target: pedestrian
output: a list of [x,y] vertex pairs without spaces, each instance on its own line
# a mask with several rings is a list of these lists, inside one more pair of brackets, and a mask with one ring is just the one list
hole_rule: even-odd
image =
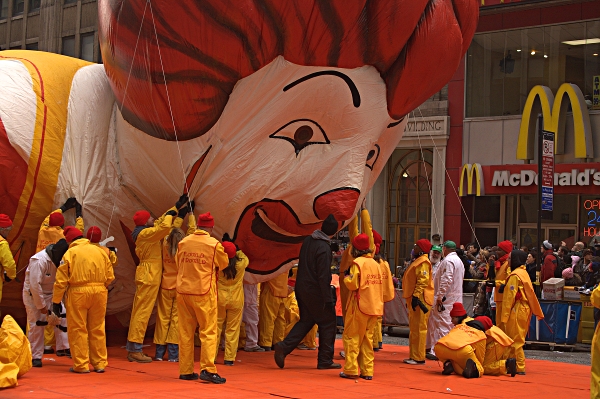
[[407,305],[409,317],[409,350],[410,358],[402,360],[407,364],[414,365],[425,363],[425,354],[427,335],[427,327],[428,319],[430,315],[429,311],[434,302],[434,290],[433,281],[431,273],[432,269],[428,256],[432,246],[428,239],[419,239],[414,245],[413,251],[414,251],[416,258],[405,272],[402,280],[403,294]]
[[[217,273],[229,266],[229,260],[221,243],[211,236],[215,222],[210,213],[199,214],[196,231],[179,242],[176,260],[178,270],[177,279],[177,301],[179,316],[179,358],[180,380],[201,380],[217,384],[223,384],[227,380],[218,374],[214,361],[219,339],[217,335]],[[199,336],[201,344],[200,357],[200,375],[194,372],[194,332],[200,326]]]
[[76,373],[90,373],[89,366],[90,362],[96,373],[103,373],[108,364],[106,344],[105,322],[108,293],[107,287],[114,279],[114,272],[108,255],[101,249],[91,244],[87,238],[83,238],[82,233],[77,228],[70,226],[64,230],[65,240],[70,243],[69,248],[64,255],[56,273],[56,278],[53,289],[52,306],[52,312],[59,318],[62,312],[61,301],[65,298],[66,315],[68,327],[67,331],[73,365],[70,371]]
[[2,287],[4,283],[7,283],[16,278],[16,265],[9,244],[6,240],[12,229],[13,222],[6,214],[0,214],[0,277],[5,281],[0,281],[0,302],[2,297]]
[[[378,263],[382,282],[383,298],[384,303],[391,301],[395,298],[395,290],[392,276],[389,264],[383,257],[380,251],[380,247],[383,241],[381,235],[376,231],[372,229],[374,246],[374,252],[373,259]],[[373,345],[374,351],[378,351],[383,348],[382,343],[383,335],[382,331],[383,315],[377,318],[377,323],[374,329],[373,336]]]
[[503,293],[501,319],[504,330],[513,341],[509,357],[516,358],[517,366],[517,374],[525,375],[525,356],[523,350],[532,312],[539,320],[544,319],[544,315],[534,291],[530,278],[525,269],[526,253],[520,250],[515,250],[510,253],[509,259],[511,271],[506,282],[499,287],[498,291]]
[[[44,332],[48,325],[48,316],[52,306],[53,289],[58,267],[68,248],[67,241],[63,238],[56,243],[50,244],[43,250],[33,255],[30,259],[26,270],[22,295],[27,315],[28,331],[27,335],[31,346],[33,367],[42,367],[42,356],[44,352]],[[57,356],[70,356],[69,344],[67,334],[67,323],[64,307],[61,300],[61,309],[60,313],[61,321],[60,325],[50,325],[56,338]]]
[[499,243],[496,251],[499,258],[495,263],[494,268],[495,287],[494,298],[496,305],[496,317],[495,319],[498,327],[505,331],[502,321],[503,291],[498,290],[501,285],[506,283],[506,280],[511,271],[510,266],[509,257],[513,246],[511,241],[506,240]]
[[217,337],[221,337],[225,323],[225,345],[224,364],[228,366],[233,366],[235,361],[238,347],[240,328],[242,317],[244,302],[243,281],[245,270],[249,264],[249,260],[243,252],[237,248],[233,242],[224,241],[222,244],[225,252],[228,256],[229,262],[227,267],[219,271],[218,276],[218,288]]
[[279,368],[283,368],[286,356],[294,350],[316,323],[319,331],[319,341],[317,369],[340,369],[342,365],[333,362],[334,347],[336,328],[335,301],[332,294],[331,285],[331,272],[332,252],[330,246],[330,238],[337,232],[338,224],[333,215],[329,214],[323,222],[320,230],[316,230],[309,236],[304,239],[300,251],[295,291],[300,313],[300,319],[283,341],[275,345],[274,359]]
[[142,352],[143,343],[150,317],[158,296],[162,273],[162,240],[169,234],[174,219],[178,213],[178,209],[184,206],[188,201],[187,195],[182,195],[174,206],[157,219],[152,218],[149,212],[145,210],[141,210],[135,213],[133,219],[136,226],[132,234],[132,238],[135,244],[135,252],[140,260],[135,272],[136,291],[133,302],[126,347],[128,352],[127,359],[132,362],[145,363],[152,362],[152,358]]
[[435,345],[440,338],[444,336],[453,328],[452,319],[450,315],[451,308],[451,304],[458,303],[462,304],[464,272],[465,271],[463,263],[456,253],[456,246],[455,242],[449,240],[444,242],[442,247],[444,258],[440,263],[433,278],[434,284],[434,303],[428,325],[428,333],[427,348],[431,349],[427,352],[426,357],[431,360],[437,360],[434,350]]
[[287,286],[288,276],[286,272],[281,274],[263,283],[260,294],[259,307],[259,346],[266,351],[271,351],[274,344],[281,342],[284,338],[286,322],[285,321],[285,301],[288,295],[288,284]]
[[483,362],[484,375],[492,375],[499,376],[509,374],[513,377],[516,375],[516,358],[509,358],[510,348],[514,341],[509,337],[498,327],[493,325],[492,320],[486,316],[479,316],[473,319],[480,322],[484,325],[486,337],[486,347],[485,358]]
[[36,254],[43,250],[49,245],[57,242],[64,237],[63,228],[65,221],[63,214],[69,210],[75,208],[76,212],[76,222],[75,227],[83,233],[84,231],[84,222],[82,216],[82,207],[78,202],[76,198],[72,197],[65,201],[65,203],[46,217],[42,223],[38,233],[38,238],[36,246]]
[[344,370],[340,373],[340,377],[354,379],[358,377],[372,381],[374,370],[373,334],[377,324],[377,318],[383,315],[384,291],[379,264],[372,257],[372,251],[369,246],[369,238],[365,233],[357,235],[352,243],[352,256],[354,260],[353,264],[345,273],[344,282],[351,293],[347,306],[346,321],[342,339],[344,344],[345,358]]

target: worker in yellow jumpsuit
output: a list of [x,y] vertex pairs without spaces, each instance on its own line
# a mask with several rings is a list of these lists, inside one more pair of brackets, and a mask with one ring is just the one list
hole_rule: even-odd
[[[35,253],[42,251],[49,245],[57,242],[64,237],[63,227],[65,222],[63,214],[69,210],[75,207],[76,215],[76,222],[75,226],[83,235],[84,229],[84,222],[82,216],[82,206],[77,201],[75,197],[70,198],[58,209],[49,214],[44,220],[39,230]],[[56,342],[53,325],[47,325],[44,331],[44,354],[54,353],[52,347]],[[65,352],[57,352],[57,356],[66,356]]]
[[506,240],[498,243],[498,252],[497,250],[498,259],[495,263],[494,271],[495,275],[495,283],[494,300],[496,304],[496,325],[504,331],[506,331],[502,321],[503,303],[503,289],[501,292],[500,287],[505,284],[509,274],[511,273],[510,259],[509,258],[513,247],[512,242]]
[[[286,326],[285,329],[284,336],[287,336],[293,327],[300,319],[299,308],[295,295],[295,287],[297,267],[291,269],[288,280],[288,295],[284,300],[285,311],[284,314]],[[296,349],[305,350],[317,350],[316,337],[318,327],[316,324],[306,335]]]
[[[196,223],[193,214],[194,200],[178,211],[178,216],[174,220],[169,235],[163,240],[162,257],[162,277],[157,302],[157,312],[153,342],[156,344],[155,361],[162,361],[165,354],[168,352],[168,360],[171,362],[177,362],[179,358],[178,312],[176,298],[176,287],[177,267],[175,262],[175,258],[179,242],[187,235],[192,234],[196,229]],[[184,219],[189,213],[187,234],[181,228]]]
[[[225,241],[222,244],[229,261],[228,266],[224,269],[220,270],[218,274],[218,288],[217,337],[221,337],[224,323],[225,325],[225,347],[224,364],[228,366],[233,366],[235,361],[238,345],[240,328],[244,304],[243,278],[247,267],[249,263],[247,256],[240,250],[238,250],[233,242]],[[217,355],[216,351],[215,360]]]
[[258,344],[266,351],[271,351],[274,344],[283,341],[286,326],[285,319],[285,306],[284,302],[288,295],[287,282],[288,278],[287,273],[283,273],[266,282],[262,286],[259,302],[259,340]]
[[483,366],[486,350],[486,338],[485,329],[481,322],[474,320],[464,323],[458,324],[445,336],[438,340],[434,348],[435,354],[444,365],[442,374],[447,375],[454,373],[461,375],[466,378],[477,378],[483,376],[484,372]]
[[434,288],[432,276],[432,266],[428,258],[428,255],[432,245],[427,239],[419,239],[414,246],[414,252],[417,257],[410,265],[404,273],[402,284],[403,290],[403,296],[406,301],[409,317],[409,350],[410,358],[404,360],[404,363],[414,365],[425,363],[425,355],[427,331],[427,324],[429,316],[429,310],[433,304],[434,292]]
[[[596,327],[592,342],[591,351],[591,398],[596,399],[600,398],[600,322]],[[593,306],[600,309],[600,285],[593,290],[591,297],[591,302]]]
[[[176,262],[178,271],[176,288],[179,319],[179,360],[180,379],[187,380],[201,380],[219,384],[225,383],[226,379],[219,376],[214,361],[218,345],[217,326],[217,273],[228,266],[229,260],[222,245],[214,238],[210,236],[214,226],[214,220],[209,212],[198,216],[197,230],[193,234],[186,237],[180,242],[176,256]],[[199,324],[200,328],[199,336],[201,341],[200,364],[200,375],[194,372],[194,333]]]
[[116,249],[103,246],[99,244],[101,237],[102,233],[101,229],[97,226],[91,226],[88,230],[86,234],[86,238],[91,242],[89,243],[101,249],[108,255],[114,270],[114,267],[118,264],[118,259],[116,253]]
[[[91,244],[88,239],[82,237],[73,239],[57,271],[53,291],[53,299],[52,312],[59,316],[62,308],[61,303],[64,295],[68,327],[67,331],[73,365],[70,371],[77,373],[89,373],[89,363],[93,366],[95,372],[103,373],[108,363],[107,358],[105,326],[106,309],[108,294],[107,286],[114,280],[114,271],[108,255],[101,249]],[[71,237],[69,233],[65,232],[67,242]]]
[[0,302],[2,297],[2,286],[4,282],[7,283],[16,278],[16,265],[8,242],[6,239],[12,229],[12,220],[6,214],[0,214],[0,276],[4,281],[0,281]]
[[485,329],[486,338],[486,346],[485,357],[483,363],[484,375],[492,375],[499,376],[509,374],[513,377],[516,375],[516,359],[508,357],[513,340],[509,337],[499,328],[493,325],[492,320],[486,316],[477,316],[474,320],[481,322]]
[[[350,243],[342,254],[342,258],[340,264],[339,272],[341,277],[349,269],[352,264],[354,259],[351,255],[352,243],[355,237],[359,234],[358,225],[358,216],[355,216],[348,226],[348,230]],[[370,240],[370,248],[374,251],[373,236],[371,226],[370,216],[367,209],[363,205],[361,208],[361,212],[360,216],[362,233],[366,234]],[[345,323],[345,313],[347,306],[349,291],[345,284],[340,284],[340,290],[341,302],[343,317]]]
[[369,246],[369,238],[365,233],[357,235],[352,243],[352,255],[354,261],[351,267],[345,272],[344,283],[350,292],[350,296],[347,304],[345,328],[342,336],[345,354],[345,362],[344,369],[339,376],[343,378],[354,378],[359,377],[368,380],[373,379],[374,369],[373,334],[374,328],[377,323],[377,318],[383,314],[383,289],[380,274],[379,264],[372,258],[372,252]]
[[509,356],[516,358],[517,368],[517,374],[525,375],[525,356],[523,348],[528,330],[532,313],[540,320],[544,318],[544,315],[534,291],[530,278],[526,270],[525,265],[527,255],[524,251],[518,250],[513,250],[510,254],[510,266],[512,271],[509,275],[505,285],[501,285],[499,290],[503,292],[503,303],[501,320],[504,326],[504,330],[509,337],[514,341],[511,347]]
[[148,323],[158,295],[162,274],[162,240],[168,235],[172,226],[173,218],[177,216],[179,209],[185,206],[188,201],[187,195],[182,195],[175,207],[170,209],[158,219],[154,220],[146,210],[137,211],[133,218],[136,226],[131,235],[136,246],[135,252],[139,259],[139,263],[137,267],[135,276],[136,288],[132,309],[126,347],[128,354],[127,359],[132,362],[149,363],[153,359],[142,352],[142,346]]
[[[383,298],[384,303],[394,300],[395,294],[395,288],[392,280],[392,276],[389,264],[382,256],[380,252],[380,246],[383,242],[380,234],[376,231],[372,230],[375,252],[374,259],[379,265],[382,280]],[[379,351],[382,347],[382,328],[383,316],[379,316],[373,334],[373,345],[374,351]]]

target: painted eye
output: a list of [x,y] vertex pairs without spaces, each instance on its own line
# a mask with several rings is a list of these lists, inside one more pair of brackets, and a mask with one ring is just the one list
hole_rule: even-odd
[[365,164],[369,169],[373,170],[374,165],[376,162],[379,156],[380,152],[380,148],[378,144],[375,144],[368,154],[367,153],[366,164]]
[[270,135],[269,137],[284,140],[292,144],[294,148],[297,157],[301,150],[312,144],[330,144],[330,142],[321,126],[315,121],[308,119],[297,119],[286,124]]

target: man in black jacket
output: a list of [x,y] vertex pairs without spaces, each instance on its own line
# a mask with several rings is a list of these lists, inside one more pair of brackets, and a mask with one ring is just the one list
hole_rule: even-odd
[[275,345],[275,362],[280,368],[284,367],[285,357],[295,349],[309,331],[317,324],[319,333],[318,369],[340,369],[342,365],[333,362],[334,347],[336,327],[335,300],[332,295],[331,284],[331,274],[332,252],[330,246],[330,237],[334,235],[339,225],[331,213],[324,221],[320,230],[315,230],[312,235],[304,240],[300,251],[295,291],[300,313],[300,319],[283,341]]

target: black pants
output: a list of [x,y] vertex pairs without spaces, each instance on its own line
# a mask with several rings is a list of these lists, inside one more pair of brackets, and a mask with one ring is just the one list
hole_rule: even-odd
[[284,340],[280,343],[286,356],[296,348],[315,324],[318,326],[319,334],[318,365],[329,365],[333,362],[334,346],[336,330],[336,322],[335,307],[329,304],[306,303],[297,298],[300,314],[300,319],[294,326]]

